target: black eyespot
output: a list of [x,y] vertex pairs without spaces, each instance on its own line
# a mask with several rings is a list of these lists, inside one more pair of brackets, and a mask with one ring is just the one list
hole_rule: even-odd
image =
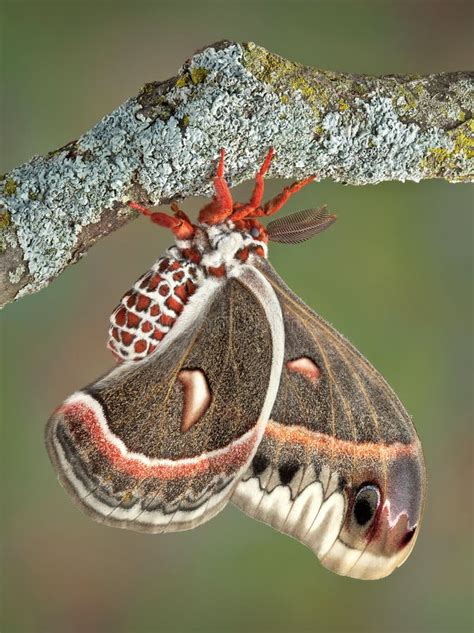
[[359,490],[354,501],[353,512],[354,517],[359,526],[363,526],[373,519],[378,507],[380,500],[380,494],[378,488],[373,485],[363,485]]
[[264,456],[257,453],[253,459],[252,464],[253,470],[255,475],[258,475],[265,471],[268,465],[268,459]]
[[299,469],[299,465],[297,463],[293,463],[285,463],[280,465],[278,469],[281,482],[285,485],[289,484],[292,480],[296,473]]
[[338,486],[338,490],[344,490],[346,487],[348,482],[346,477],[342,476],[344,475],[339,475]]
[[259,229],[256,227],[252,227],[250,231],[250,235],[255,238],[259,237],[260,233]]

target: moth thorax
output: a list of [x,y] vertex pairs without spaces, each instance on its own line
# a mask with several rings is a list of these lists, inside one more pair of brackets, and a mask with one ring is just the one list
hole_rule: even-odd
[[213,270],[225,268],[228,272],[235,266],[244,263],[250,255],[255,254],[266,257],[267,253],[266,244],[262,241],[251,235],[249,232],[237,229],[231,221],[214,226],[206,227],[206,232],[210,249],[203,256],[202,265]]
[[203,256],[202,265],[208,267],[215,267],[223,264],[227,266],[231,265],[234,259],[236,252],[242,248],[243,244],[243,238],[241,234],[235,231],[221,231],[217,233],[215,230],[218,227],[210,227],[209,232],[209,249]]

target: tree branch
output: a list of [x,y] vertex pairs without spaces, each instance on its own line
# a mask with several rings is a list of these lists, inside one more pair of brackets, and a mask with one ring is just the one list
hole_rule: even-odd
[[315,173],[320,177],[357,185],[393,180],[416,180],[440,177],[451,182],[474,180],[473,101],[473,73],[461,72],[423,76],[398,76],[372,77],[330,72],[291,63],[253,44],[222,42],[196,53],[171,80],[146,84],[137,97],[131,98],[76,141],[14,169],[0,180],[0,305],[44,287],[69,265],[78,260],[95,241],[124,224],[134,215],[124,204],[130,199],[154,205],[180,198],[210,193],[210,180],[220,147],[226,147],[228,159],[227,174],[232,186],[253,176],[269,146],[274,146],[277,154],[271,169],[271,176],[300,177]]

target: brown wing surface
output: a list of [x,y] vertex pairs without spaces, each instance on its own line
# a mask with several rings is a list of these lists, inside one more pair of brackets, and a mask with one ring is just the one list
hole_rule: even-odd
[[376,369],[336,330],[306,306],[282,281],[267,261],[261,263],[260,268],[274,289],[282,309],[285,331],[285,355],[278,393],[265,434],[251,465],[231,499],[245,512],[296,538],[310,547],[325,566],[341,574],[362,578],[375,578],[387,575],[405,560],[412,548],[421,517],[425,486],[425,474],[421,447],[411,420],[397,396]]
[[226,503],[238,478],[247,467],[257,448],[272,402],[262,414],[272,370],[272,334],[262,304],[249,287],[236,278],[209,287],[203,286],[187,307],[187,325],[173,331],[174,337],[153,354],[141,361],[121,365],[103,378],[74,394],[54,413],[47,426],[47,444],[51,459],[64,486],[88,513],[100,522],[126,528],[156,532],[179,530],[193,527],[215,515]]

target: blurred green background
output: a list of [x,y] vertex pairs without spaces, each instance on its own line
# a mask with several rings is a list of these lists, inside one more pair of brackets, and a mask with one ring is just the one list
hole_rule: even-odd
[[[272,246],[271,261],[290,286],[352,341],[385,374],[413,416],[423,443],[429,476],[429,488],[424,523],[415,550],[405,565],[384,581],[358,582],[326,572],[307,549],[230,507],[210,523],[190,532],[160,537],[104,528],[77,511],[57,482],[43,446],[43,426],[52,410],[71,392],[94,379],[112,364],[105,342],[109,314],[124,291],[150,265],[169,242],[169,236],[142,219],[111,235],[44,291],[7,307],[2,314],[2,377],[1,502],[2,584],[0,628],[2,633],[307,632],[472,632],[473,549],[472,534],[472,188],[435,181],[355,188],[327,182],[308,187],[289,203],[287,212],[325,202],[339,214],[338,224],[318,239],[298,247]],[[256,42],[290,59],[329,69],[368,73],[424,73],[472,67],[472,4],[467,2],[354,1],[152,2],[5,2],[1,4],[2,44],[2,133],[1,172],[76,138],[148,81],[170,77],[196,49],[223,38]],[[283,182],[270,182],[267,195],[276,194]],[[184,208],[194,212],[203,200],[189,200]],[[251,186],[247,183],[237,189],[243,199]]]

